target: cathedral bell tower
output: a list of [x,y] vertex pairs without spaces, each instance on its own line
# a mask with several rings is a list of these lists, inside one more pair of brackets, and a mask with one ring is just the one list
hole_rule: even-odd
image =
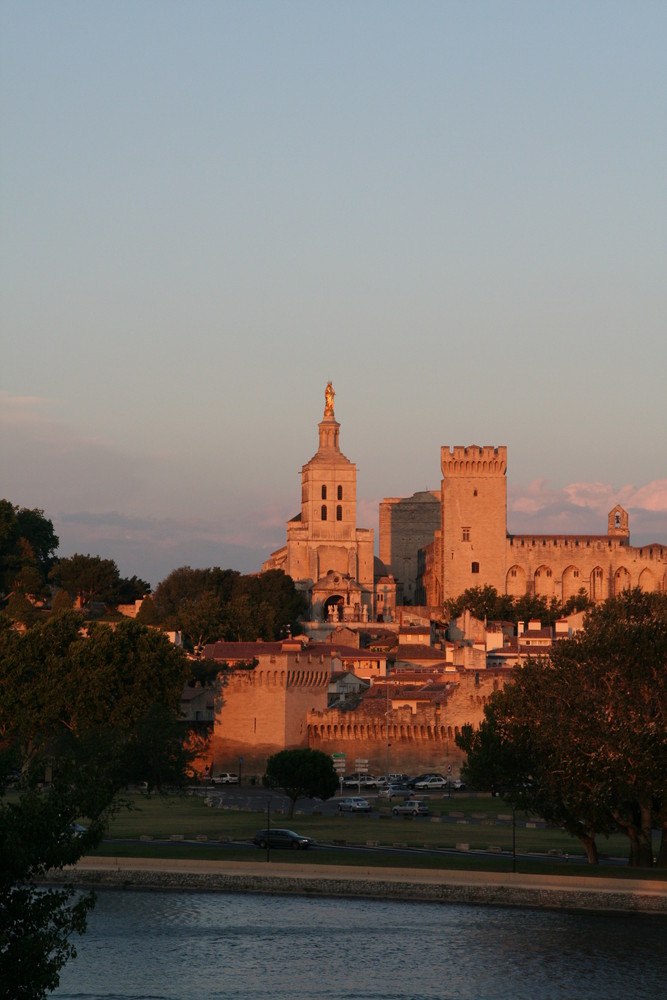
[[311,460],[302,467],[302,487],[301,524],[308,527],[311,540],[336,541],[354,541],[356,529],[356,466],[341,453],[339,445],[340,424],[336,421],[334,413],[334,391],[330,381],[325,389],[325,406],[323,418],[318,425],[319,437],[319,448]]
[[301,469],[301,511],[287,523],[287,545],[275,552],[263,565],[263,570],[280,569],[292,577],[297,588],[308,593],[312,617],[319,620],[329,620],[332,604],[340,620],[369,620],[374,615],[374,534],[372,530],[356,528],[356,465],[341,453],[339,445],[340,426],[334,415],[334,391],[330,382],[326,385],[324,415],[318,425],[319,445],[317,452]]

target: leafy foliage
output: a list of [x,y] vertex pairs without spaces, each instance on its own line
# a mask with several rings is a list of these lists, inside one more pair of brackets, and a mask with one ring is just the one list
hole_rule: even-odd
[[487,585],[483,587],[469,588],[457,598],[447,601],[444,606],[445,614],[450,618],[457,618],[467,609],[480,620],[506,621],[515,623],[538,618],[544,625],[553,624],[558,618],[576,611],[585,610],[592,605],[583,589],[576,595],[563,604],[554,598],[550,601],[543,597],[535,595],[523,595],[519,598],[508,595],[500,595],[494,587]]
[[78,600],[80,607],[86,607],[94,599],[106,601],[114,595],[120,579],[116,563],[110,559],[76,553],[71,557],[60,559],[50,573],[50,580],[66,590],[72,598]]
[[630,839],[630,864],[648,866],[652,865],[651,827],[667,823],[667,596],[633,590],[592,609],[580,634],[556,643],[549,660],[529,660],[495,696],[485,710],[485,720],[477,733],[466,728],[456,742],[467,752],[466,776],[479,787],[501,784],[507,799],[565,827],[585,844],[590,861],[597,859],[595,837],[619,827]]
[[[186,658],[160,633],[129,620],[115,627],[93,625],[88,638],[80,633],[81,616],[70,612],[55,615],[20,635],[5,618],[0,621],[0,795],[4,795],[9,773],[18,767],[20,775],[17,799],[0,800],[0,979],[8,997],[42,997],[57,985],[59,969],[74,952],[70,935],[83,932],[91,898],[75,895],[70,888],[42,891],[33,887],[49,870],[71,864],[100,842],[120,791],[128,782],[148,781],[151,787],[183,783],[190,758],[179,719],[180,699],[188,673]],[[72,825],[83,816],[86,830],[77,832]],[[45,777],[52,777],[49,785],[42,787]]]
[[76,553],[71,557],[60,559],[51,570],[49,578],[51,582],[62,588],[85,609],[94,599],[115,605],[131,603],[145,596],[150,590],[150,585],[136,576],[129,578],[121,578],[115,560],[103,559],[99,556],[84,555]]
[[263,781],[264,785],[271,788],[281,788],[290,799],[289,817],[292,817],[296,800],[301,797],[328,799],[334,795],[338,787],[338,778],[334,769],[332,758],[321,751],[308,749],[294,749],[281,751],[269,757]]
[[139,616],[141,620],[151,620],[167,628],[182,631],[190,647],[195,649],[210,641],[250,641],[260,638],[268,641],[278,639],[289,629],[295,629],[299,618],[306,611],[307,605],[304,596],[295,589],[293,581],[281,571],[271,571],[261,574],[244,576],[233,570],[181,568],[174,571],[157,587],[144,614],[145,601]]
[[7,594],[16,589],[31,595],[39,595],[43,592],[49,571],[52,566],[59,541],[54,531],[52,522],[44,516],[44,511],[37,509],[20,508],[4,498],[0,503],[0,595]]

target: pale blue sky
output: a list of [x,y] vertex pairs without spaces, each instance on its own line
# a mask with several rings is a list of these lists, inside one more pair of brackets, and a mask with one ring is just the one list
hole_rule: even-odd
[[510,530],[606,531],[606,513],[618,501],[630,510],[633,542],[667,541],[667,3],[655,2],[262,2],[41,2],[0,0],[1,221],[0,494],[22,506],[41,506],[54,521],[64,556],[78,550],[115,558],[123,575],[140,574],[154,585],[177,565],[223,565],[249,572],[285,540],[285,521],[300,509],[300,467],[315,453],[327,379],[333,379],[343,452],[358,465],[359,525],[376,529],[378,500],[439,486],[441,444],[507,444]]

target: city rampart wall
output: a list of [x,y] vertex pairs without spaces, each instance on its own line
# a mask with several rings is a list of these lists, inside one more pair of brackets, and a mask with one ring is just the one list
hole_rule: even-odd
[[267,757],[281,750],[308,746],[306,716],[309,710],[326,708],[328,687],[331,677],[331,656],[303,653],[261,657],[257,667],[232,672],[223,691],[223,703],[216,714],[213,732],[206,756],[218,770],[238,770],[234,763],[242,756],[246,773],[263,773]]
[[354,760],[358,758],[368,759],[370,773],[386,773],[388,760],[390,771],[414,774],[431,770],[443,773],[449,763],[452,767],[452,774],[457,777],[465,756],[455,744],[455,738],[466,723],[478,727],[483,719],[484,708],[494,690],[501,688],[511,673],[507,670],[459,671],[451,674],[452,680],[441,702],[416,698],[413,704],[389,710],[387,731],[387,706],[380,700],[362,702],[357,709],[345,711],[338,709],[310,712],[307,718],[309,747],[328,753],[346,753],[347,773],[355,771]]

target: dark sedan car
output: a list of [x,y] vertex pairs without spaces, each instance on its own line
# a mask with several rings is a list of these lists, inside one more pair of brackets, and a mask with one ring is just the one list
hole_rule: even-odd
[[299,850],[298,849],[306,850],[316,842],[311,838],[300,835],[292,830],[279,828],[272,828],[270,831],[266,829],[258,831],[253,838],[253,843],[257,846],[264,849],[268,847],[281,849],[280,848]]

